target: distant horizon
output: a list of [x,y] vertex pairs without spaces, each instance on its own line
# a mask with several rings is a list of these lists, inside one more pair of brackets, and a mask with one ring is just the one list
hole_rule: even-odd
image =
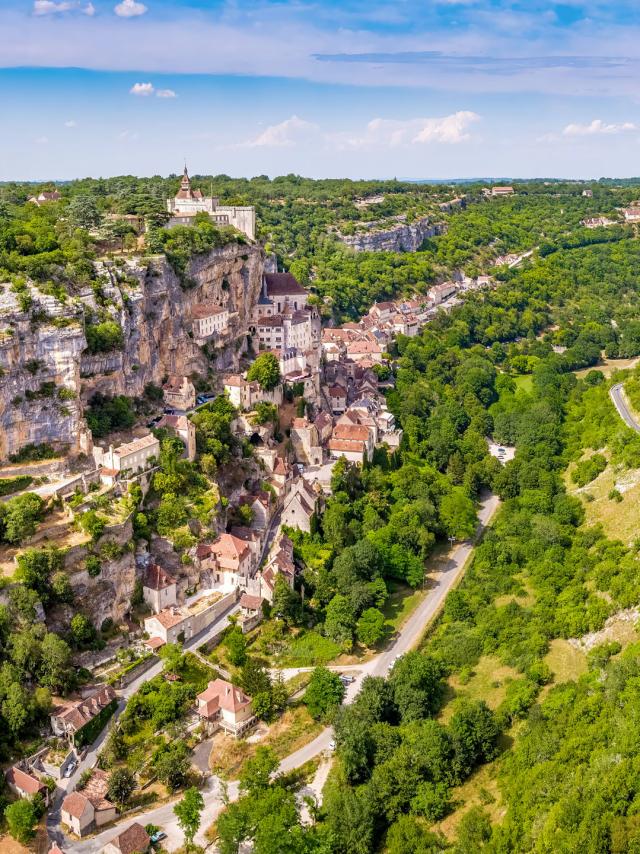
[[[348,176],[330,175],[316,177],[294,173],[298,177],[304,180],[317,181],[331,180],[340,181],[350,181],[355,183],[380,182],[392,182],[434,185],[443,184],[466,184],[508,182],[515,184],[540,183],[548,183],[597,184],[603,182],[640,182],[640,176],[633,175],[612,177],[608,176],[593,177],[529,177],[495,176],[427,178],[393,177],[374,176],[357,178]],[[179,172],[147,174],[136,174],[129,172],[111,174],[83,175],[71,178],[49,178],[36,179],[4,178],[0,179],[0,186],[6,186],[11,184],[30,185],[54,184],[62,186],[84,180],[110,180],[123,177],[132,177],[139,180],[149,180],[156,177],[166,180],[180,176]],[[189,172],[192,180],[215,179],[223,176],[231,180],[250,181],[261,176],[255,175],[230,175],[226,173]],[[264,174],[272,182],[278,178],[283,178],[292,173],[268,175]]]

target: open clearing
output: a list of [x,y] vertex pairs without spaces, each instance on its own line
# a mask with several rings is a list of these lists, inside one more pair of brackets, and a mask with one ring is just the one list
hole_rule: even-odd
[[565,682],[578,679],[587,669],[586,656],[566,639],[554,639],[550,644],[550,648],[544,660],[549,667],[553,674],[555,683]]
[[483,656],[472,669],[470,678],[463,684],[459,673],[452,675],[447,681],[448,689],[446,697],[446,702],[439,716],[440,722],[447,723],[453,714],[454,700],[459,697],[468,697],[472,699],[485,701],[490,708],[496,709],[505,698],[507,684],[520,675],[515,669],[501,663],[497,656]]
[[[612,539],[618,539],[628,546],[632,545],[640,533],[640,469],[627,469],[609,464],[600,475],[584,487],[579,488],[570,480],[569,473],[574,466],[572,464],[565,475],[565,482],[568,492],[580,498],[585,509],[585,524],[589,526],[601,523],[605,534]],[[622,502],[608,497],[610,493],[615,488],[622,496]]]

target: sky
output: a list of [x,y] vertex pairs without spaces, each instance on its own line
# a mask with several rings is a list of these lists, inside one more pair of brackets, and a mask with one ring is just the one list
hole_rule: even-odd
[[565,0],[559,4],[540,0],[301,0],[286,2],[231,0],[0,0],[0,180],[43,180],[124,174],[150,175],[180,172],[186,160],[192,173],[244,176],[296,173],[316,177],[439,179],[473,177],[629,177],[640,173],[640,4],[634,0]]

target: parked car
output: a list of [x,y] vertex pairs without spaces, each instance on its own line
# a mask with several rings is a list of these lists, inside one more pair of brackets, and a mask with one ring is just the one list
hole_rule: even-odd
[[161,841],[165,839],[168,835],[163,831],[159,830],[150,836],[150,840],[152,844],[156,844]]
[[71,761],[67,767],[64,772],[64,777],[66,778],[70,778],[73,774],[75,771],[77,767],[77,763],[75,761]]
[[329,743],[329,748],[331,751],[335,751],[336,747],[336,743],[334,739],[331,739]]
[[346,674],[340,674],[339,678],[340,678],[341,682],[346,686],[351,684],[354,680],[354,677],[350,675]]

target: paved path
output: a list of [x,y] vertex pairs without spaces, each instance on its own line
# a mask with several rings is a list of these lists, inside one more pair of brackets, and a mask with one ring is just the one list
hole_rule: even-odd
[[[475,543],[499,507],[499,499],[494,495],[490,495],[481,502],[478,529],[473,541],[461,543],[451,550],[445,567],[438,575],[429,593],[407,620],[385,651],[362,665],[358,665],[359,673],[347,690],[344,703],[352,703],[359,691],[365,675],[385,676],[397,657],[409,651],[419,644],[426,627],[438,613],[448,593],[455,585],[462,575]],[[122,827],[135,820],[144,825],[151,823],[162,827],[167,834],[166,848],[171,851],[181,846],[183,842],[173,811],[173,802],[124,821]],[[284,773],[294,770],[320,754],[330,751],[330,743],[333,737],[332,728],[326,728],[311,742],[288,756],[280,763],[279,772]],[[219,778],[212,775],[203,791],[205,806],[202,816],[201,830],[194,840],[198,844],[205,844],[204,832],[224,808],[223,784]],[[70,854],[96,854],[118,831],[113,827],[92,838],[81,842],[65,841],[64,850]],[[238,782],[234,781],[227,786],[227,795],[230,800],[238,798]]]
[[612,386],[609,392],[612,401],[622,419],[629,427],[637,432],[640,432],[640,426],[632,412],[627,400],[622,383],[617,383]]

